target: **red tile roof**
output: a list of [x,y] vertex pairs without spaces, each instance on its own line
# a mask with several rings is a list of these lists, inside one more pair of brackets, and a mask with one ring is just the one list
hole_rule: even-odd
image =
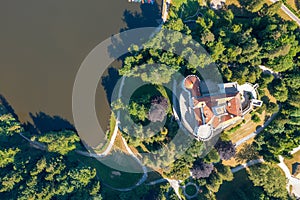
[[[209,123],[213,118],[212,125],[215,128],[220,124],[232,118],[231,115],[236,116],[242,116],[241,102],[240,93],[237,91],[236,93],[232,93],[220,94],[212,96],[204,96],[206,97],[201,96],[200,87],[200,81],[198,77],[193,75],[191,75],[185,78],[184,84],[185,88],[190,91],[193,98],[194,109],[194,113],[196,121],[199,126],[203,125],[203,122],[201,110],[202,108],[205,120],[205,124]],[[225,113],[218,116],[213,112],[213,107],[218,106],[223,106],[224,105],[226,109]],[[219,100],[223,99],[225,98],[229,98],[225,105],[224,104],[219,105]]]
[[230,114],[237,116],[242,116],[242,112],[241,99],[239,92],[237,95],[236,93],[236,96],[229,101],[226,107],[227,112]]

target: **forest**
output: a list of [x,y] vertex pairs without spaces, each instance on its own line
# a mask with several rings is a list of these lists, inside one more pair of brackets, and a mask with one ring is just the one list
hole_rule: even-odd
[[[249,176],[255,185],[263,188],[265,198],[277,198],[284,199],[288,198],[287,192],[283,189],[285,184],[283,176],[274,177],[279,184],[268,187],[259,181],[259,177],[255,174],[257,170],[275,172],[274,164],[279,162],[278,156],[282,155],[289,159],[293,156],[288,153],[294,148],[298,147],[300,142],[299,125],[299,66],[300,38],[298,25],[294,22],[283,20],[277,13],[281,5],[281,1],[268,5],[261,0],[251,1],[239,1],[242,6],[238,13],[236,8],[226,6],[220,10],[216,11],[200,5],[198,1],[174,1],[170,11],[170,18],[163,28],[167,30],[176,30],[188,36],[184,38],[179,34],[163,32],[164,37],[158,34],[141,50],[133,46],[131,56],[126,57],[124,67],[120,70],[120,74],[127,77],[139,77],[142,81],[157,86],[168,83],[174,79],[173,75],[178,72],[184,75],[196,73],[198,68],[209,68],[211,63],[215,63],[221,72],[224,82],[237,82],[241,84],[246,82],[260,84],[259,93],[264,103],[263,107],[256,111],[260,113],[265,109],[270,113],[278,112],[277,118],[263,132],[256,137],[253,146],[265,160],[272,163],[255,167],[249,169]],[[169,164],[164,153],[161,162],[166,162],[167,167],[163,174],[168,177],[183,180],[188,179],[190,170],[195,179],[209,191],[216,193],[224,180],[228,181],[232,180],[232,175],[226,166],[222,165],[222,160],[230,159],[235,154],[234,145],[223,135],[212,151],[203,159],[199,159],[199,151],[202,147],[200,142],[196,142],[178,159]],[[164,138],[172,137],[174,129],[169,130],[165,125],[164,131],[158,134],[159,136],[148,138],[145,144],[143,139],[135,138],[133,144],[135,146],[161,143],[164,144]],[[196,50],[189,45],[194,40],[199,42],[212,58],[209,60],[206,55],[199,56]],[[135,101],[139,106],[128,108],[133,113],[141,113],[137,110],[144,102]],[[258,66],[266,66],[274,72],[277,76],[265,72]],[[145,72],[145,66],[153,63],[160,63],[159,68],[150,67]],[[278,101],[274,103],[269,101],[266,90]],[[253,113],[251,118],[255,123],[260,121],[259,116]],[[179,56],[176,49],[180,45],[185,45]],[[156,48],[165,46],[170,50],[168,51]],[[212,198],[212,193],[204,193],[203,196],[208,195]],[[175,156],[170,152],[167,157]],[[142,118],[139,122],[143,122],[146,118]],[[128,138],[129,143],[133,138]],[[188,55],[186,60],[184,55]],[[141,138],[145,138],[144,134]]]
[[[161,178],[181,180],[182,184],[192,182],[200,186],[201,190],[195,199],[214,199],[223,183],[232,181],[235,177],[230,168],[223,163],[238,154],[235,146],[228,138],[229,132],[224,132],[206,156],[201,155],[206,144],[186,137],[189,146],[172,144],[165,148],[166,144],[171,141],[181,129],[174,118],[172,92],[163,84],[169,84],[177,73],[183,76],[190,74],[198,74],[198,69],[210,69],[213,62],[222,75],[223,82],[258,83],[261,99],[264,103],[263,107],[252,114],[252,120],[258,122],[260,118],[255,114],[266,110],[270,113],[278,112],[277,116],[263,132],[256,136],[253,143],[253,150],[267,162],[250,167],[246,172],[253,185],[248,191],[253,191],[252,196],[246,195],[247,191],[239,191],[232,199],[291,199],[285,188],[286,183],[285,178],[276,167],[279,155],[289,158],[293,157],[289,152],[300,144],[300,58],[300,35],[299,28],[295,22],[283,20],[276,12],[280,9],[281,1],[268,5],[262,0],[240,0],[241,8],[225,5],[221,10],[213,10],[203,5],[201,1],[173,0],[168,21],[162,27],[162,31],[158,33],[140,50],[136,45],[132,45],[130,53],[124,60],[123,67],[118,71],[121,76],[140,80],[146,84],[131,96],[127,106],[120,98],[112,103],[113,110],[126,113],[124,121],[132,119],[138,126],[121,126],[122,135],[130,146],[142,152],[162,150],[151,158],[143,158],[143,164],[158,171]],[[164,199],[179,199],[168,183],[163,183],[151,186],[143,184],[129,191],[115,191],[104,182],[100,174],[102,169],[90,165],[89,159],[78,155],[77,150],[85,150],[75,130],[64,130],[34,133],[27,129],[7,107],[0,104],[0,194],[3,199]],[[199,54],[193,41],[199,42],[208,54]],[[150,123],[155,124],[156,130],[145,130],[142,127]],[[273,70],[274,74],[266,73],[258,66],[263,65]],[[276,103],[271,102],[265,91],[267,91],[276,99]],[[185,37],[175,32],[166,35],[164,31],[170,30],[182,33]],[[184,150],[184,154],[176,155],[177,149]],[[243,155],[239,159],[247,161],[249,157]],[[180,54],[175,53],[180,46]],[[134,136],[127,134],[134,131]],[[181,198],[185,198],[181,191]],[[163,50],[156,47],[165,47]]]

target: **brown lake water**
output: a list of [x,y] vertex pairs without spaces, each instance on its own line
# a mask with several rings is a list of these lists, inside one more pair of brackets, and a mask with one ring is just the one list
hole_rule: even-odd
[[[11,105],[22,122],[32,121],[31,112],[34,116],[38,113],[42,112],[52,117],[56,115],[73,123],[72,110],[72,90],[75,77],[81,63],[88,53],[98,44],[110,36],[117,33],[122,29],[146,26],[155,26],[157,17],[154,13],[159,7],[158,5],[143,5],[136,3],[130,3],[126,0],[91,0],[87,1],[71,0],[49,0],[45,1],[35,0],[18,1],[14,0],[7,1],[1,0],[0,15],[0,94],[4,96]],[[101,84],[101,79],[99,76],[99,85],[96,97],[96,106],[98,113],[98,117],[102,126],[107,126],[110,113],[106,92]]]

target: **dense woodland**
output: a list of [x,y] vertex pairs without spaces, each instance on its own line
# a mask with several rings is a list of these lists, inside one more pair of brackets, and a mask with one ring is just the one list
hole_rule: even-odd
[[76,148],[76,143],[79,139],[76,133],[70,131],[52,132],[39,137],[38,141],[49,144],[47,150],[40,146],[34,146],[22,138],[19,134],[24,133],[24,130],[18,121],[9,113],[5,112],[5,108],[1,106],[3,114],[0,117],[0,139],[1,147],[0,151],[1,163],[0,177],[1,183],[0,190],[2,199],[51,199],[55,198],[66,199],[86,199],[90,197],[94,197],[94,199],[101,199],[100,190],[100,182],[96,177],[96,170],[86,165],[72,155],[72,150]]
[[[250,1],[240,1],[243,7],[238,10],[229,6],[217,11],[203,7],[196,1],[175,1],[170,13],[171,19],[164,25],[164,29],[179,31],[188,36],[184,38],[179,34],[173,34],[161,36],[159,34],[146,45],[144,49],[140,50],[133,46],[131,56],[126,57],[124,67],[119,71],[123,75],[129,77],[139,77],[145,82],[157,85],[169,83],[173,74],[179,72],[184,75],[197,72],[197,68],[209,68],[211,62],[215,62],[222,73],[224,82],[235,81],[241,84],[247,82],[260,84],[259,92],[264,104],[257,112],[265,110],[269,113],[274,113],[278,111],[278,115],[271,125],[255,138],[254,147],[267,161],[278,163],[278,155],[291,157],[288,152],[300,144],[299,123],[299,71],[299,55],[300,49],[299,42],[300,36],[298,26],[293,21],[285,21],[275,13],[280,9],[281,1],[268,6],[262,0]],[[210,153],[203,159],[198,158],[197,150],[201,149],[201,143],[198,142],[192,145],[182,157],[171,163],[164,173],[169,177],[184,180],[189,177],[189,171],[210,191],[216,193],[223,180],[231,180],[230,170],[221,164],[222,160],[230,159],[235,153],[234,146],[228,142],[225,135]],[[264,185],[255,174],[257,170],[265,170],[275,174],[276,169],[273,164],[250,168],[249,175],[255,186],[262,186],[265,199],[269,197],[284,199],[288,197],[284,187],[284,176],[273,176],[274,180],[264,181],[268,183],[274,181],[281,184],[269,187]],[[206,55],[201,56],[189,44],[193,39],[200,43],[211,56],[211,60],[207,59]],[[263,65],[280,74],[274,76],[261,70],[258,65]],[[266,89],[276,98],[277,103],[271,102],[265,94]],[[185,48],[178,56],[175,52],[179,44],[183,44]],[[252,113],[252,120],[257,123],[261,120],[256,113]],[[160,63],[159,67],[151,67],[145,72],[146,64],[151,66],[152,63]],[[169,51],[157,49],[159,47],[168,46]],[[147,143],[156,142],[157,137],[153,137],[151,142],[148,138]],[[134,145],[139,146],[141,140]],[[227,174],[222,178],[222,172]],[[188,60],[184,59],[188,54]],[[198,12],[198,16],[193,15]]]
[[[131,118],[139,126],[133,127],[122,127],[123,136],[130,145],[141,151],[155,151],[161,148],[172,139],[179,129],[172,112],[172,92],[163,86],[171,81],[175,72],[183,75],[197,73],[197,68],[209,68],[211,63],[215,63],[220,71],[224,82],[235,81],[241,84],[247,82],[260,84],[259,92],[264,105],[259,112],[265,109],[269,113],[278,112],[277,116],[269,126],[255,138],[253,149],[237,154],[235,147],[224,133],[209,154],[202,158],[201,150],[204,143],[193,140],[182,156],[175,155],[175,149],[184,147],[172,145],[150,159],[144,159],[143,163],[149,167],[164,166],[160,171],[162,176],[187,182],[192,181],[202,187],[197,199],[215,199],[221,185],[226,181],[231,181],[234,177],[229,167],[222,164],[222,160],[228,160],[234,156],[241,160],[246,161],[251,157],[263,156],[267,163],[254,166],[248,169],[248,175],[254,186],[251,196],[242,191],[232,199],[289,199],[285,186],[285,178],[274,164],[278,162],[278,154],[290,158],[289,152],[300,144],[300,76],[299,69],[300,35],[298,26],[293,21],[285,21],[276,13],[282,3],[278,2],[269,6],[261,0],[241,0],[242,8],[227,6],[217,11],[212,10],[197,1],[172,0],[174,5],[170,9],[170,19],[163,26],[163,30],[172,30],[182,32],[186,37],[176,34],[166,35],[159,33],[140,50],[136,46],[132,46],[130,55],[125,58],[123,68],[119,70],[120,75],[141,79],[147,85],[132,96],[128,106],[119,99],[111,104],[114,110],[127,112],[126,116]],[[120,192],[112,190],[103,183],[98,171],[84,160],[79,158],[74,150],[83,148],[79,138],[74,130],[65,130],[36,134],[28,132],[5,107],[1,105],[0,122],[0,192],[2,199],[143,199],[179,199],[167,183],[149,187],[144,185],[128,192]],[[192,40],[199,42],[211,57],[198,53],[195,49]],[[257,65],[264,65],[279,73],[276,77],[261,70]],[[157,124],[158,129],[145,131],[141,128],[151,122]],[[278,102],[273,104],[264,93],[267,89]],[[180,55],[173,53],[182,43],[184,47]],[[21,137],[20,133],[28,135],[32,142],[27,141]],[[165,46],[169,51],[157,49],[158,46]],[[257,115],[253,114],[253,121],[260,120]],[[134,136],[126,134],[134,130]]]

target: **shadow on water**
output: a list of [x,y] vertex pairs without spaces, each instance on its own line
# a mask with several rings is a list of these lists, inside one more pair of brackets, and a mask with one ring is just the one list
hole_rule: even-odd
[[59,116],[50,116],[43,112],[38,112],[40,113],[32,114],[34,113],[29,113],[29,114],[33,121],[33,124],[29,123],[26,124],[26,130],[34,131],[36,133],[42,133],[40,134],[46,133],[52,131],[71,130],[75,130],[74,126],[68,121],[64,119]]
[[112,67],[108,68],[108,75],[103,77],[102,78],[102,87],[103,85],[105,92],[106,90],[107,101],[108,99],[109,104],[111,104],[111,98],[113,91],[114,88],[121,76],[119,74],[118,70],[115,68]]
[[[38,112],[40,113],[32,114],[34,113],[29,113],[30,116],[33,122],[34,123],[27,122],[23,124],[25,130],[30,131],[30,132],[35,134],[42,133],[46,133],[52,131],[70,130],[74,130],[75,132],[75,128],[68,120],[64,119],[59,116],[50,116],[43,112]],[[12,114],[14,118],[18,120],[18,117],[15,112],[11,105],[8,102],[4,96],[0,94],[0,103],[4,106],[8,113]]]
[[127,24],[127,28],[119,30],[122,31],[135,28],[145,27],[149,26],[152,27],[156,26],[161,22],[161,18],[160,5],[157,3],[154,4],[141,4],[140,9],[141,7],[141,13],[134,12],[128,11],[130,10],[125,10],[123,16],[123,21]]
[[12,115],[15,119],[19,120],[18,117],[15,112],[11,105],[10,105],[4,96],[0,94],[0,104],[2,104],[8,112],[12,114]]
[[[126,28],[121,28],[119,33],[129,30],[137,28],[148,27],[156,27],[162,22],[161,15],[161,0],[157,0],[154,4],[141,4],[140,8],[141,12],[140,13],[127,10],[124,11],[123,16],[123,20],[126,24]],[[126,40],[128,39],[126,35],[126,33],[123,33],[121,37],[117,38],[112,36],[111,41],[112,45],[108,48],[109,53],[111,57],[121,61],[125,58],[124,55],[116,57],[116,55],[120,55],[121,49],[126,48],[126,49],[133,44],[131,40]],[[144,35],[140,35],[136,38],[137,40],[150,37],[151,33],[147,33]]]
[[[123,31],[125,31],[137,28],[148,27],[157,27],[161,22],[161,1],[159,0],[153,4],[140,4],[141,13],[134,11],[134,12],[127,10],[124,11],[123,16],[123,20],[126,24],[126,28],[119,29],[121,30],[119,31],[124,33],[118,37],[111,37],[111,44],[108,48],[109,55],[116,60],[123,62],[127,54],[122,54],[121,52],[127,51],[128,47],[129,47],[133,44],[132,40],[128,39],[128,35]],[[115,88],[117,82],[121,76],[119,74],[117,68],[120,67],[113,66],[108,69],[108,75],[103,77],[101,83],[104,88],[109,104],[111,103],[111,97],[113,92],[114,86]],[[145,37],[147,40],[152,33],[145,33],[145,35],[138,35],[137,40],[145,41]]]

